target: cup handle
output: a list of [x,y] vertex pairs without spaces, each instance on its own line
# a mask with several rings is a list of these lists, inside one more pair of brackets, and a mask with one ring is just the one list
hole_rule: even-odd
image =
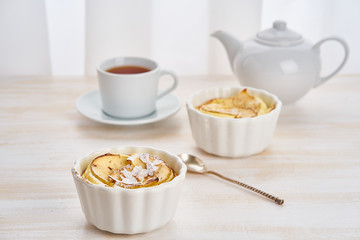
[[320,47],[324,42],[329,41],[336,41],[340,43],[343,46],[344,50],[344,57],[341,63],[333,72],[328,75],[324,77],[320,77],[316,83],[315,82],[314,87],[318,87],[319,86],[328,80],[332,77],[337,73],[339,72],[346,62],[348,58],[349,52],[349,48],[347,44],[342,38],[334,36],[330,36],[332,37],[325,38],[316,43],[312,48],[315,52],[319,53],[320,49]]
[[166,89],[162,91],[158,94],[157,99],[159,99],[163,97],[168,94],[176,88],[178,84],[178,80],[177,76],[173,71],[167,70],[160,70],[159,78],[164,75],[168,75],[172,76],[173,82],[173,84],[169,87]]

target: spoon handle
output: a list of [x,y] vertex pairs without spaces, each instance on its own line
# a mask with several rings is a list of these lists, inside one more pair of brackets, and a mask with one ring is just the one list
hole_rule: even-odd
[[205,172],[211,174],[212,174],[230,182],[237,184],[243,187],[255,192],[264,196],[278,204],[281,205],[284,203],[284,200],[273,196],[256,188],[253,187],[239,181],[229,178],[218,173],[214,171],[209,170]]

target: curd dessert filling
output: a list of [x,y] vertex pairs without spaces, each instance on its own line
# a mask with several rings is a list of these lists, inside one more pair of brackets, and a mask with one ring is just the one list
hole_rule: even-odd
[[218,117],[231,118],[239,118],[254,117],[268,113],[276,107],[274,106],[268,106],[262,99],[258,97],[252,96],[248,93],[247,89],[245,88],[236,95],[228,98],[216,98],[212,99],[197,107],[196,109],[203,113],[211,115]]
[[87,167],[82,176],[85,180],[91,183],[112,187],[130,188],[131,189],[155,186],[172,180],[175,176],[173,169],[170,167],[161,159],[148,153],[134,154],[129,155],[121,154],[115,154],[107,153],[94,159]]

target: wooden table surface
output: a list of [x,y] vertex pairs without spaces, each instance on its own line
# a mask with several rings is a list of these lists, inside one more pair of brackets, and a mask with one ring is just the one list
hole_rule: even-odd
[[[79,96],[97,88],[96,78],[64,77],[1,77],[0,83],[0,239],[94,239],[115,238],[144,239],[360,239],[360,76],[345,76],[334,78],[324,85],[312,90],[296,104],[284,106],[270,147],[260,154],[246,158],[227,159],[208,154],[196,147],[192,137],[184,102],[187,96],[199,89],[215,86],[239,86],[234,77],[226,76],[180,77],[180,85],[174,92],[183,102],[181,110],[169,118],[152,124],[137,126],[114,126],[98,123],[81,116],[75,108],[75,101]],[[75,160],[91,151],[104,147],[117,145],[144,145],[163,149],[173,153],[193,153],[202,158],[210,168],[285,199],[285,205],[279,206],[244,189],[210,175],[187,174],[182,195],[174,219],[164,227],[149,233],[134,235],[116,235],[98,230],[87,222],[82,211],[70,170]]]

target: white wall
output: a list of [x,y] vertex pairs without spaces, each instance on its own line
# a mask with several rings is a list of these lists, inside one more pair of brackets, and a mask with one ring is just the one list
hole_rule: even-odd
[[[54,75],[72,75],[95,74],[95,66],[105,58],[124,55],[139,55],[153,58],[158,61],[165,67],[173,69],[181,75],[214,73],[219,74],[232,74],[224,49],[217,40],[209,36],[211,32],[220,29],[227,30],[243,41],[262,29],[269,28],[274,20],[282,19],[288,22],[288,27],[298,32],[315,43],[325,36],[334,35],[342,36],[350,45],[350,58],[340,74],[360,74],[360,1],[356,0],[208,0],[109,0],[105,1],[93,0],[35,0],[31,1],[23,0],[0,0],[0,10],[7,13],[0,14],[0,29],[4,38],[0,40],[0,74],[12,74],[11,70],[20,57],[24,61],[29,58],[38,60],[33,62],[33,70],[25,69],[14,73],[35,74],[34,68],[42,68],[38,72],[46,74],[50,72]],[[337,43],[327,43],[322,47],[323,65],[323,74],[330,72],[342,59],[342,48]],[[33,34],[29,37],[22,37],[19,26],[24,22]],[[27,51],[17,51],[15,46],[29,46]],[[16,7],[10,8],[13,4],[24,7],[16,11]],[[27,20],[14,16],[28,16]],[[14,28],[20,30],[14,34]],[[37,17],[30,17],[31,13]],[[45,50],[39,50],[42,46]]]

